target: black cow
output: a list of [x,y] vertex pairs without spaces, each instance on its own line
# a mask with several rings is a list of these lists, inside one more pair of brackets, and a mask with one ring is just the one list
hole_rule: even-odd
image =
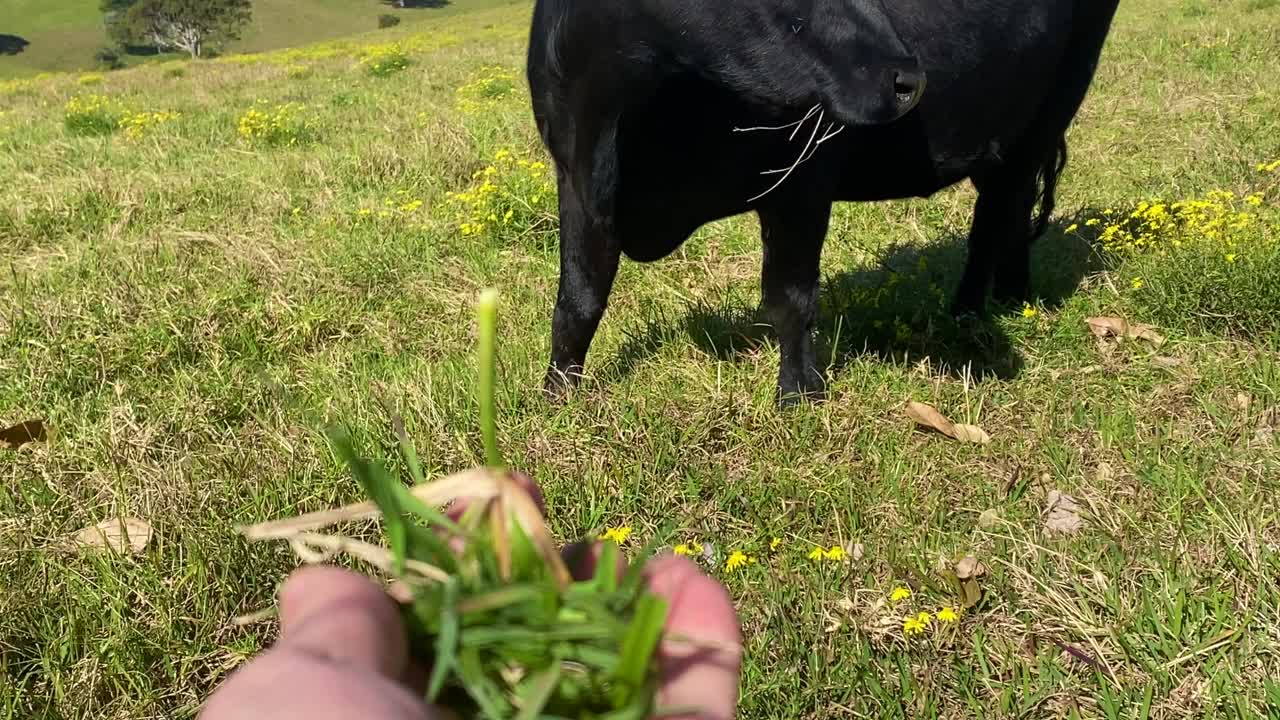
[[989,285],[999,299],[1019,299],[1028,293],[1030,243],[1042,234],[1054,206],[1055,184],[1066,163],[1065,133],[1087,93],[1118,2],[1110,0],[536,0],[526,67],[536,125],[557,169],[560,208],[560,277],[546,390],[558,397],[576,383],[609,297],[621,254],[645,263],[668,256],[704,223],[748,211],[757,212],[763,230],[762,309],[776,331],[782,351],[778,384],[783,403],[824,390],[811,341],[817,301],[820,256],[833,202],[925,197],[968,178],[978,190],[966,267],[952,307],[956,313],[984,312]]

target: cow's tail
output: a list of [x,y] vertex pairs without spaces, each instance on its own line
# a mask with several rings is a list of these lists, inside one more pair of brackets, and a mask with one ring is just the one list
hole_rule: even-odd
[[1056,190],[1059,179],[1067,164],[1068,154],[1065,132],[1052,144],[1042,160],[1038,171],[1037,184],[1039,188],[1038,201],[1039,208],[1032,225],[1031,239],[1034,240],[1042,236],[1047,229],[1049,220],[1055,208],[1056,200]]

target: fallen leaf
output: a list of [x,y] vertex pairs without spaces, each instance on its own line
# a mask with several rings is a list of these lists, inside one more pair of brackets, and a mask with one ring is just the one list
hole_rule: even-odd
[[855,608],[854,602],[847,597],[843,597],[837,602],[837,606],[844,612],[852,612]]
[[1081,509],[1075,499],[1056,490],[1050,490],[1047,496],[1047,516],[1045,522],[1045,528],[1048,532],[1067,535],[1076,533],[1083,528],[1084,522],[1080,515]]
[[1108,462],[1100,462],[1097,467],[1096,472],[1097,481],[1100,483],[1109,483],[1114,477],[1114,471]]
[[956,424],[953,426],[955,434],[954,437],[959,440],[981,444],[988,444],[992,438],[981,428],[973,425],[965,424]]
[[855,562],[862,560],[864,556],[864,547],[862,543],[855,543],[849,554],[852,560]]
[[964,608],[972,608],[980,601],[982,592],[979,580],[986,572],[985,566],[972,555],[967,555],[956,564],[953,571],[962,591]]
[[986,574],[986,568],[977,558],[971,555],[967,555],[956,564],[955,569],[955,573],[959,579],[964,580],[979,577]]
[[1129,322],[1121,318],[1111,317],[1092,317],[1085,320],[1092,333],[1099,338],[1115,338],[1138,339],[1146,340],[1158,346],[1164,343],[1165,339],[1154,330],[1151,326]]
[[954,423],[928,404],[912,401],[907,404],[906,413],[912,420],[919,424],[933,429],[953,439],[981,444],[988,444],[991,440],[989,435],[979,427],[972,425]]
[[1001,522],[999,515],[994,509],[987,509],[982,512],[978,519],[978,526],[983,529],[988,529],[995,526]]
[[0,430],[0,446],[15,450],[28,443],[45,441],[47,437],[43,419],[32,419]]
[[1233,404],[1235,409],[1243,413],[1247,413],[1251,405],[1251,399],[1249,395],[1241,392],[1236,394]]
[[149,543],[152,536],[152,526],[145,521],[135,518],[126,518],[122,521],[116,518],[112,518],[82,529],[69,538],[72,545],[81,548],[107,548],[121,553],[130,552],[136,555],[141,554]]

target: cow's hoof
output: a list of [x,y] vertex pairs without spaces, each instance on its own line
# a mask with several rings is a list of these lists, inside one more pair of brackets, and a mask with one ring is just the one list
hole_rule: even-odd
[[817,372],[811,372],[803,383],[783,381],[779,383],[777,391],[777,406],[782,410],[793,408],[804,404],[816,404],[825,401],[826,397],[825,380]]
[[548,371],[544,379],[543,388],[544,395],[551,404],[561,404],[567,400],[577,385],[581,376],[575,373],[566,373],[553,366]]

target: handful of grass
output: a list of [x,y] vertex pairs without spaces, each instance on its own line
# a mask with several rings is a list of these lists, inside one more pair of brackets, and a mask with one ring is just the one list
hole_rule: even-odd
[[[496,291],[485,291],[479,301],[480,419],[487,464],[427,483],[415,450],[400,422],[394,423],[401,453],[414,484],[408,488],[380,463],[359,457],[345,431],[331,428],[328,437],[371,501],[243,529],[249,539],[286,539],[305,562],[323,561],[334,553],[345,553],[365,561],[398,579],[410,596],[402,605],[412,655],[430,670],[425,699],[452,709],[462,718],[516,719],[553,718],[599,718],[603,720],[640,720],[653,716],[657,679],[655,652],[667,617],[666,601],[648,592],[642,578],[643,560],[636,561],[619,577],[617,546],[605,542],[592,578],[574,581],[534,503],[505,470],[496,443],[494,396],[495,372]],[[382,517],[386,547],[317,531],[341,521]],[[467,507],[456,521],[436,508],[460,500]]]

